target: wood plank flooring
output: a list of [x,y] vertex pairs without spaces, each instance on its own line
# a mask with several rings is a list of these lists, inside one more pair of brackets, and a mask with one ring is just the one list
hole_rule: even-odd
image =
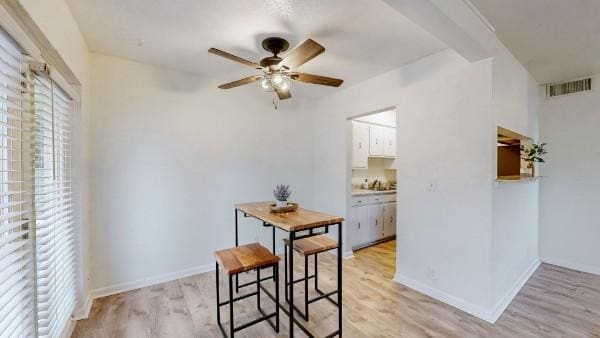
[[[344,262],[344,337],[600,337],[600,277],[544,264],[535,273],[495,325],[490,324],[392,281],[395,268],[395,242],[387,242],[355,253],[355,258]],[[95,301],[89,318],[78,322],[71,337],[221,337],[216,324],[215,301],[215,274],[212,272],[103,298]],[[310,328],[320,335],[327,335],[336,325],[336,308],[324,300],[310,305]],[[325,253],[319,260],[319,287],[325,291],[335,287],[335,256]],[[235,304],[235,318],[237,325],[258,316],[254,296]],[[238,337],[276,337],[269,325],[264,322],[237,333]],[[287,336],[287,316],[282,313],[280,337]],[[270,299],[262,296],[261,303],[266,312],[273,311]],[[298,304],[303,301],[302,284],[297,284],[296,291]],[[226,280],[222,273],[221,285],[222,295],[226,295]],[[226,325],[228,320],[227,309],[222,307],[222,319]],[[301,274],[302,264],[298,264],[297,278]],[[273,288],[272,282],[265,282],[269,289]],[[249,280],[255,275],[248,273],[245,278]],[[297,337],[305,337],[298,328]],[[283,287],[279,291],[283,299]],[[303,259],[298,255],[298,263]],[[246,292],[252,291],[250,286]]]

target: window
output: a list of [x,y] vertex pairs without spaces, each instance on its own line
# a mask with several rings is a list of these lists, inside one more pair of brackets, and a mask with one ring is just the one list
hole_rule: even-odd
[[31,72],[19,49],[0,28],[0,337],[59,337],[76,304],[76,274],[74,217],[72,207],[71,168],[71,149],[70,144],[72,101],[47,75]]
[[21,74],[21,53],[6,35],[0,34],[0,291],[0,337],[32,337],[35,331],[34,306],[34,276],[32,218],[32,171],[32,125],[31,102],[27,100],[27,85]]
[[75,262],[74,227],[72,206],[71,175],[70,132],[71,101],[64,92],[49,79],[42,75],[36,75],[34,80],[35,162],[35,198],[37,297],[38,333],[39,337],[57,337],[74,309],[76,301],[75,284],[76,279]]

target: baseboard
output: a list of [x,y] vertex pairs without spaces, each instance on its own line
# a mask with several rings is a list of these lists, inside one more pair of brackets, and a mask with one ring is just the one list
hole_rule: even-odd
[[353,251],[352,250],[344,252],[343,259],[350,259],[354,258]]
[[76,325],[76,321],[73,319],[69,318],[65,324],[62,331],[59,336],[61,338],[67,338],[71,337],[73,332]]
[[75,321],[88,318],[90,313],[94,298],[93,299],[92,295],[90,291],[86,296],[84,303],[78,308],[74,311],[72,317]]
[[449,294],[445,292],[414,280],[400,275],[397,272],[394,277],[394,281],[440,301],[488,322],[492,323],[489,310]]
[[495,305],[492,309],[489,315],[491,323],[495,323],[510,304],[514,298],[519,292],[522,288],[532,276],[541,264],[541,261],[535,260],[522,275],[504,295]]
[[149,286],[163,283],[215,270],[215,264],[208,264],[174,272],[168,273],[146,278],[114,285],[91,290],[81,308],[74,311],[73,319],[78,320],[84,319],[88,317],[92,306],[93,300],[116,294],[133,290]]
[[397,274],[393,277],[395,281],[419,292],[427,295],[483,320],[492,324],[496,322],[521,289],[537,269],[541,263],[540,261],[534,261],[522,275],[514,284],[512,288],[506,292],[502,299],[497,302],[493,307],[488,309],[451,295],[443,291]]
[[557,259],[549,257],[543,257],[541,262],[569,269],[587,273],[596,275],[600,276],[600,266],[593,266],[585,265],[564,260],[560,259]]

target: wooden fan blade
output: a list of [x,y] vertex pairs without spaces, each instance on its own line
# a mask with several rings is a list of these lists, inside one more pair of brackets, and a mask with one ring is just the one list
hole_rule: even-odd
[[276,89],[276,92],[280,100],[283,100],[291,98],[292,96],[290,91],[289,88],[285,90],[280,89]]
[[320,54],[325,51],[325,48],[313,40],[312,39],[308,39],[295,49],[286,56],[283,59],[279,64],[289,69],[294,69],[298,67],[312,59]]
[[228,59],[257,69],[262,69],[262,67],[258,64],[254,62],[252,62],[242,58],[218,49],[213,48],[209,48],[208,52]]
[[343,82],[343,80],[339,79],[322,76],[310,74],[302,73],[298,73],[296,72],[291,74],[291,79],[303,82],[314,84],[329,86],[335,87],[339,87]]
[[258,75],[254,75],[254,76],[249,77],[235,81],[218,86],[218,88],[223,89],[228,89],[232,88],[251,83],[258,81],[263,76]]

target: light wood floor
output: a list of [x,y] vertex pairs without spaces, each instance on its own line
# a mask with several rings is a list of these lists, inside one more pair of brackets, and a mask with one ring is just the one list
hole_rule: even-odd
[[[495,325],[490,324],[392,281],[395,262],[395,242],[389,242],[356,252],[355,258],[344,262],[344,337],[600,337],[600,277],[544,264],[536,272]],[[72,337],[220,337],[216,324],[215,303],[215,274],[211,272],[175,281],[107,297],[95,301],[89,318],[78,322]],[[311,305],[311,318],[309,326],[319,335],[326,335],[336,324],[335,307],[325,300]],[[320,289],[328,290],[335,285],[335,256],[327,254],[319,260]],[[255,301],[252,297],[236,304],[235,323],[241,323],[257,316]],[[239,332],[239,337],[268,337],[275,336],[269,325],[264,322]],[[287,317],[282,313],[280,337],[287,336]],[[262,297],[262,306],[268,312],[272,309],[270,299]],[[302,284],[297,284],[298,302],[302,300]],[[226,280],[221,276],[222,295],[226,295]],[[224,306],[221,314],[226,326],[228,312]],[[297,330],[297,337],[304,337],[301,331]]]

